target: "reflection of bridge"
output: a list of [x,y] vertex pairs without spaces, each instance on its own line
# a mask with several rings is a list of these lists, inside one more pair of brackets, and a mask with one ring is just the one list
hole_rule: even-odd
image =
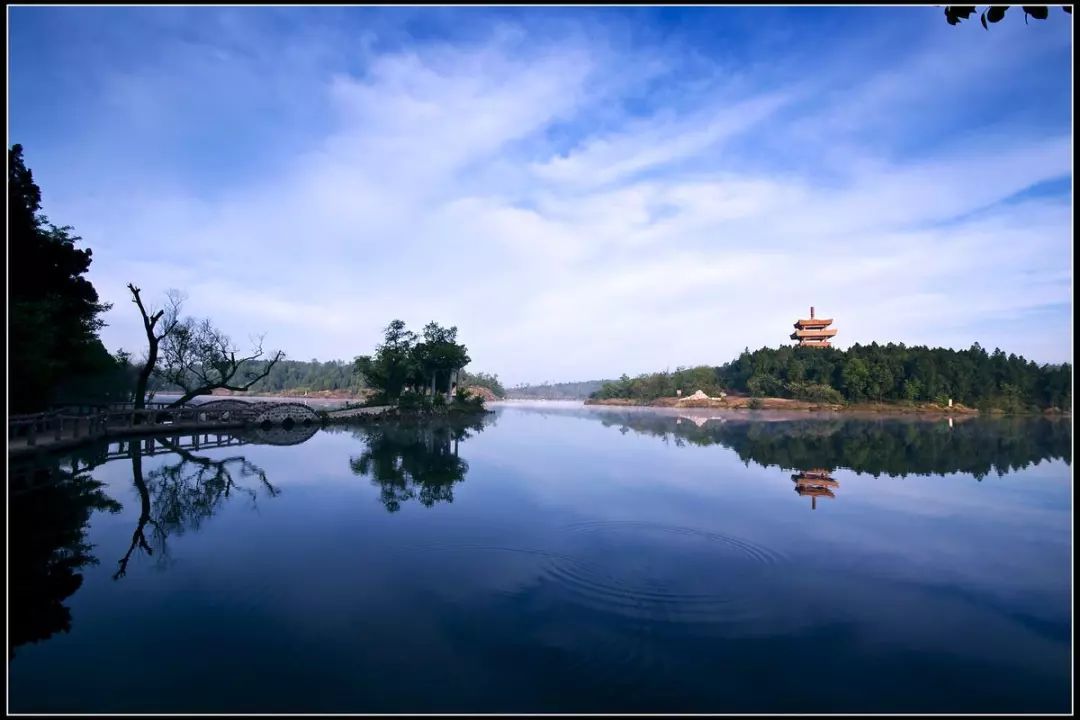
[[800,472],[791,476],[795,484],[795,492],[801,496],[810,496],[812,509],[816,509],[816,501],[818,497],[835,498],[832,488],[839,488],[839,483],[828,476],[830,471],[822,469],[815,469]]
[[130,459],[136,454],[142,457],[204,451],[220,448],[262,444],[277,445],[293,445],[305,442],[318,431],[319,425],[312,424],[287,430],[280,427],[265,429],[258,427],[222,432],[159,433],[153,436],[118,437],[114,439],[102,438],[95,445],[70,456],[64,464],[68,466],[57,473],[55,463],[41,462],[29,457],[24,462],[8,463],[10,493],[18,494],[112,461]]
[[258,429],[267,432],[277,427],[287,432],[296,427],[315,428],[320,424],[320,415],[306,404],[295,402],[255,402],[231,399],[174,407],[164,404],[148,404],[144,409],[136,409],[130,404],[117,404],[106,406],[69,406],[46,413],[10,417],[9,422],[9,455],[17,455],[31,450],[69,448],[102,438],[135,435],[155,435],[186,434],[239,428]]

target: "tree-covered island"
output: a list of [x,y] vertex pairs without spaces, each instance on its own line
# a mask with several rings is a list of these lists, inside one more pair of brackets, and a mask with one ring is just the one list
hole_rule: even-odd
[[[769,408],[773,407],[845,409],[873,406],[877,408],[1018,413],[1049,411],[1069,412],[1071,405],[1072,366],[1068,363],[1041,365],[998,349],[989,353],[977,343],[965,350],[871,343],[848,348],[783,346],[743,352],[737,359],[719,366],[701,366],[621,378],[605,384],[590,396],[590,402],[605,404],[703,405],[718,407]],[[698,391],[710,399],[690,399]]]

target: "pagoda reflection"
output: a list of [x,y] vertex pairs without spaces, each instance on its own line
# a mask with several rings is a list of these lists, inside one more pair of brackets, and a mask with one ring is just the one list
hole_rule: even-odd
[[836,498],[832,490],[839,487],[839,483],[828,475],[831,471],[823,469],[812,469],[799,472],[791,476],[795,486],[795,492],[801,496],[809,496],[811,500],[811,510],[816,509],[816,502],[819,497],[830,498]]

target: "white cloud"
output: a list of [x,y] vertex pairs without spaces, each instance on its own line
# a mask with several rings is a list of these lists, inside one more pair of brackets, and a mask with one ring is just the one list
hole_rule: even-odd
[[[372,30],[355,51],[364,69],[348,71],[347,50],[322,48],[311,31],[286,44],[287,63],[257,52],[259,33],[245,39],[250,50],[197,64],[166,82],[128,72],[113,85],[141,144],[153,136],[153,121],[197,81],[210,85],[207,98],[243,91],[233,109],[255,128],[287,117],[265,150],[276,159],[260,173],[204,186],[168,166],[117,162],[105,184],[93,183],[90,168],[106,167],[104,142],[70,169],[69,186],[94,188],[93,193],[60,192],[49,213],[74,225],[95,251],[91,277],[104,299],[115,303],[103,335],[109,347],[141,347],[141,331],[123,286],[134,279],[149,295],[176,286],[189,291],[191,312],[212,316],[239,340],[265,330],[268,344],[298,358],[348,358],[372,350],[385,323],[397,316],[418,327],[431,319],[458,326],[477,368],[497,372],[506,382],[609,377],[685,364],[725,362],[743,348],[786,343],[791,323],[812,304],[836,319],[839,345],[875,340],[967,346],[973,340],[1048,360],[1070,359],[1069,319],[1060,307],[1071,305],[1071,207],[1057,199],[995,204],[1041,181],[1071,175],[1071,137],[1062,133],[1009,134],[974,128],[964,139],[897,160],[891,147],[864,143],[857,122],[822,127],[832,112],[870,119],[904,113],[938,92],[923,80],[942,50],[921,50],[895,64],[866,57],[865,84],[849,90],[844,75],[816,77],[817,99],[799,77],[787,88],[756,91],[746,68],[733,69],[739,82],[684,81],[705,93],[673,92],[679,102],[629,116],[622,100],[666,78],[678,83],[679,56],[637,48],[632,58],[597,31],[559,42],[532,39],[527,29],[501,25],[485,43],[415,42],[395,51],[380,51]],[[978,54],[953,67],[952,86],[973,81],[998,61]],[[256,72],[265,74],[266,92],[232,85]],[[181,145],[200,157],[228,156],[229,148]],[[304,108],[277,112],[290,103],[290,89]],[[791,163],[792,158],[825,158],[821,165]],[[1034,324],[1031,313],[1059,307]]]

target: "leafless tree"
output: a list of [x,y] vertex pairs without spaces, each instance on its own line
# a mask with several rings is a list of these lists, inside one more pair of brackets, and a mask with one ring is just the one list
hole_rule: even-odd
[[165,308],[147,310],[142,301],[139,288],[130,283],[127,286],[132,295],[132,300],[137,306],[141,315],[148,343],[147,357],[138,377],[134,394],[134,405],[136,409],[144,409],[148,382],[156,366],[161,341],[170,335],[179,325],[179,314],[185,297],[179,291],[173,290],[168,291]]
[[165,308],[146,310],[138,288],[129,282],[128,287],[141,315],[148,343],[147,356],[136,383],[134,403],[136,409],[144,409],[149,378],[154,375],[183,389],[183,395],[170,406],[177,407],[200,395],[208,395],[217,389],[245,392],[259,380],[267,376],[275,364],[285,357],[280,350],[261,362],[264,355],[261,336],[254,339],[248,355],[237,356],[238,349],[227,335],[213,325],[209,319],[179,318],[185,296],[176,290],[169,290]]
[[259,380],[267,376],[275,364],[285,356],[279,350],[263,363],[258,362],[264,356],[262,335],[253,339],[249,354],[237,357],[238,349],[227,335],[212,324],[209,319],[199,320],[188,318],[183,321],[166,337],[162,347],[162,366],[158,372],[163,379],[182,388],[185,393],[170,406],[179,406],[198,396],[211,394],[214,389],[224,389],[234,391],[246,391]]

